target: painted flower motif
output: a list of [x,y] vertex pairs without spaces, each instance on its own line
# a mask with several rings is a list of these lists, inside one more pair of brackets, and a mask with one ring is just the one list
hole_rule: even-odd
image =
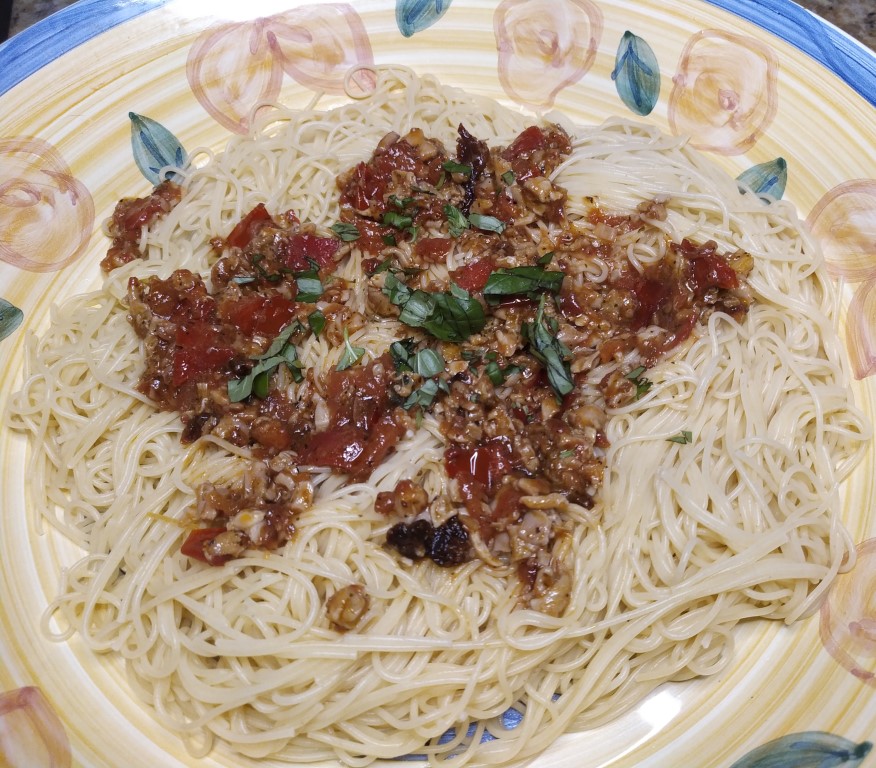
[[[318,90],[366,95],[372,91],[376,83],[373,73],[366,68],[373,66],[373,56],[369,38],[359,15],[349,4],[303,5],[282,13],[248,22],[226,24],[204,31],[195,42],[187,57],[187,78],[195,97],[212,117],[229,130],[242,134],[248,133],[250,112],[260,103],[275,101],[279,95],[284,73],[303,85]],[[345,83],[348,70],[361,68]]]
[[245,134],[249,130],[249,113],[259,102],[275,100],[279,94],[283,71],[268,42],[265,32],[266,19],[258,19],[254,21],[225,24],[202,33],[189,51],[186,68],[188,82],[197,100],[214,119],[230,131]]
[[0,233],[0,260],[29,271],[38,272],[55,271],[71,263],[85,251],[94,223],[94,205],[90,194],[84,185],[73,176],[69,167],[55,147],[39,138],[19,137],[0,140],[0,219],[3,223]]
[[498,52],[498,72],[501,85],[509,96],[517,102],[538,107],[552,107],[559,91],[581,79],[593,63],[603,28],[603,18],[599,7],[589,0],[503,0],[496,9],[494,16],[494,30]]
[[366,96],[376,87],[376,78],[369,69],[360,69],[354,73],[348,85],[344,82],[350,69],[373,67],[374,61],[370,41],[361,18],[351,5],[339,3],[303,6],[267,18],[267,31],[272,50],[286,73],[301,84],[314,89],[340,93],[348,91],[354,96]]
[[857,564],[853,570],[837,577],[820,611],[820,636],[825,648],[841,666],[866,684],[876,687],[876,605],[873,600],[876,589],[876,538],[870,538],[860,543],[857,548]]
[[69,768],[72,763],[71,751],[68,737],[60,720],[39,689],[35,687],[25,687],[0,694],[0,757],[4,758],[4,765],[34,768]]
[[451,5],[452,0],[396,0],[396,20],[399,30],[404,37],[409,37],[430,27],[440,19]]
[[826,260],[829,274],[851,283],[860,283],[850,304],[847,317],[847,346],[854,375],[860,380],[876,373],[876,276],[876,179],[858,179],[845,182],[829,190],[815,205],[807,218],[807,225],[820,243]]
[[717,30],[704,30],[691,37],[682,53],[670,98],[668,113],[673,133],[691,136],[692,144],[699,149],[728,155],[744,153],[754,145],[775,117],[778,104],[777,86],[778,59],[770,48],[756,39]]
[[807,218],[807,224],[821,245],[827,262],[829,273],[833,276],[854,283],[876,278],[876,180],[860,179],[845,182],[828,191],[815,205]]

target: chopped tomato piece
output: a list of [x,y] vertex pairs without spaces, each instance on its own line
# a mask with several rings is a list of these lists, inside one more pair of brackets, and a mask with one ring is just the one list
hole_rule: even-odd
[[546,144],[546,139],[544,131],[538,126],[530,126],[518,135],[511,144],[502,153],[503,158],[511,160],[527,155],[538,149],[543,148]]
[[240,331],[248,336],[256,334],[267,336],[276,336],[282,328],[291,321],[295,313],[295,303],[280,295],[263,296],[259,295],[251,295],[234,302],[229,302],[222,305],[219,312],[220,316],[234,324]]
[[706,254],[695,258],[692,263],[693,279],[695,283],[695,291],[704,292],[710,288],[715,287],[725,289],[736,289],[739,285],[738,275],[720,255]]
[[493,261],[489,258],[483,258],[472,262],[451,273],[451,278],[459,287],[471,292],[483,290],[493,270]]
[[430,263],[443,263],[452,247],[452,242],[449,238],[433,237],[427,237],[418,239],[414,247],[414,254],[421,262]]
[[214,566],[222,565],[232,558],[230,556],[210,557],[206,551],[206,545],[213,541],[219,535],[225,532],[225,528],[208,528],[196,529],[191,532],[181,546],[180,550],[182,554],[186,556]]
[[177,328],[176,339],[177,348],[174,356],[172,384],[177,387],[205,373],[216,372],[222,369],[234,355],[233,348],[217,343],[217,331],[208,323],[196,323]]
[[332,237],[320,237],[314,234],[302,233],[296,233],[282,243],[278,244],[277,255],[281,262],[288,268],[296,272],[303,272],[312,268],[311,262],[315,262],[321,269],[334,264],[334,257],[340,245],[340,241]]
[[260,203],[251,210],[234,228],[226,239],[227,245],[234,247],[245,248],[264,226],[274,223],[264,204]]
[[504,476],[515,468],[510,442],[504,438],[495,438],[480,444],[470,447],[455,445],[448,448],[445,452],[445,466],[449,477],[463,482],[473,480],[481,484],[488,492],[493,490]]

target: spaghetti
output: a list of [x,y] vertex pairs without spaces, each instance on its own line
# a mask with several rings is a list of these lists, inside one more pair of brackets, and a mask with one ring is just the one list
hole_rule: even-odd
[[[595,128],[568,127],[572,150],[550,177],[567,191],[566,214],[587,237],[603,237],[606,221],[593,223],[593,197],[603,211],[631,212],[658,199],[666,216],[649,219],[648,237],[628,239],[629,262],[643,270],[665,257],[667,243],[714,241],[724,253],[743,251],[753,258],[748,281],[754,300],[743,316],[714,311],[669,359],[648,370],[649,388],[613,408],[607,421],[604,483],[591,508],[570,504],[568,525],[553,552],[569,563],[568,603],[554,613],[520,602],[520,584],[502,564],[475,557],[449,568],[401,557],[384,543],[393,522],[374,508],[379,497],[415,476],[432,499],[448,491],[444,462],[445,435],[429,413],[368,476],[351,481],[326,469],[310,468],[313,501],[295,517],[295,532],[278,550],[247,550],[217,568],[180,554],[198,487],[245,484],[252,450],[214,433],[183,446],[184,427],[175,411],[161,410],[137,386],[143,369],[140,340],[128,322],[128,279],[165,278],[177,268],[208,275],[217,258],[209,238],[225,235],[259,204],[326,227],[338,220],[335,177],[366,159],[386,133],[404,135],[416,127],[450,146],[461,122],[478,138],[507,145],[529,124],[524,116],[401,69],[382,69],[373,96],[329,111],[274,109],[258,118],[250,138],[232,138],[225,150],[185,173],[183,201],[143,233],[139,248],[148,255],[112,270],[102,290],[72,299],[54,312],[48,334],[29,341],[25,380],[7,419],[32,440],[31,494],[38,513],[86,553],[66,571],[44,627],[60,640],[78,633],[93,650],[123,656],[133,689],[164,725],[182,733],[193,753],[207,753],[216,738],[242,754],[305,763],[334,759],[353,766],[416,752],[443,766],[509,764],[545,750],[561,733],[606,723],[664,682],[716,673],[731,658],[733,626],[754,616],[792,622],[811,611],[837,572],[851,564],[854,548],[838,517],[840,485],[860,459],[870,429],[851,401],[834,326],[834,297],[813,243],[786,202],[764,203],[673,137],[617,118]],[[311,334],[298,347],[298,358],[318,381],[340,365],[346,347]],[[372,361],[408,333],[392,319],[365,325],[349,338]],[[326,602],[355,583],[367,592],[368,606],[347,631],[326,616]],[[354,248],[338,273],[352,284],[363,280],[362,254]],[[613,359],[591,369],[585,387],[602,380],[625,361]],[[506,730],[499,719],[510,706],[526,711],[518,727]],[[581,279],[605,279],[606,264],[594,258]]]

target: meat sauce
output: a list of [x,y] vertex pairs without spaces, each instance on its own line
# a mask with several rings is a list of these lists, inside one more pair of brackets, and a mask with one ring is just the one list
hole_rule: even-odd
[[[179,269],[167,278],[130,278],[128,297],[130,322],[143,341],[146,365],[138,386],[160,408],[179,412],[186,444],[210,434],[252,451],[254,475],[237,487],[199,489],[195,528],[183,545],[183,554],[217,566],[254,548],[274,549],[294,535],[295,516],[313,500],[312,473],[318,467],[365,481],[427,413],[436,420],[445,439],[446,493],[429,499],[416,466],[393,490],[379,493],[374,509],[390,521],[386,545],[410,560],[429,558],[440,566],[455,566],[476,557],[517,575],[523,604],[559,616],[568,600],[571,572],[557,554],[572,525],[595,506],[605,467],[607,411],[646,393],[645,371],[686,341],[709,312],[723,311],[739,319],[752,301],[745,279],[753,262],[744,252],[722,254],[714,243],[668,242],[664,259],[640,269],[630,263],[617,240],[634,232],[650,233],[666,215],[665,204],[653,200],[626,214],[606,214],[594,204],[588,222],[569,222],[565,212],[566,193],[550,176],[572,149],[569,137],[559,126],[531,126],[505,147],[490,147],[460,126],[455,155],[417,129],[384,137],[371,157],[338,176],[339,223],[329,230],[299,220],[293,211],[273,215],[261,204],[249,211],[226,237],[210,240],[217,255],[209,277]],[[380,356],[352,360],[318,379],[296,359],[296,347],[311,334],[322,333],[333,346],[343,344],[346,332],[386,318],[400,319],[405,334]],[[138,256],[134,234],[178,201],[179,189],[163,185],[141,201],[120,202],[109,229],[114,242],[103,264],[108,271]],[[354,289],[337,272],[353,251],[361,258],[366,313],[351,308]],[[582,263],[604,263],[606,279],[592,279]]]

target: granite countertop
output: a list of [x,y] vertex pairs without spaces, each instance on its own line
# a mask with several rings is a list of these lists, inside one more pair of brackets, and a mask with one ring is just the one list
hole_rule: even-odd
[[[876,51],[876,5],[873,0],[796,0],[798,4],[812,11],[845,31]],[[53,12],[71,4],[75,0],[12,0],[12,5],[9,36],[20,31]]]

